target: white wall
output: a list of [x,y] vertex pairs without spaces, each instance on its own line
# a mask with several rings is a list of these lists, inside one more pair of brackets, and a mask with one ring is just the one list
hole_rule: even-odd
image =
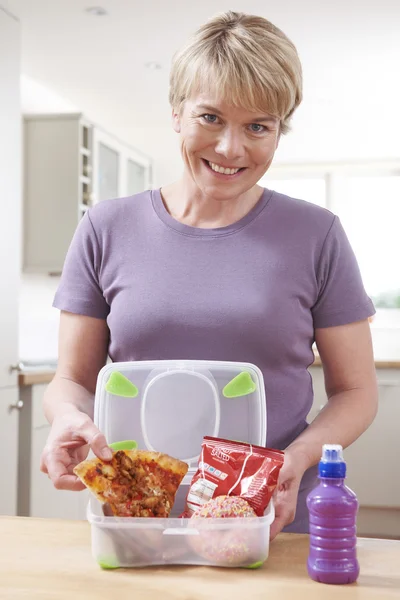
[[71,102],[62,97],[53,90],[43,85],[39,82],[26,75],[22,74],[20,79],[21,99],[21,110],[23,114],[40,113],[58,113],[79,112],[80,109]]
[[20,24],[16,17],[5,9],[0,1],[0,206],[2,210],[0,224],[0,388],[16,385],[15,375],[9,372],[9,366],[17,360],[17,347],[16,340],[18,324],[16,305],[19,283],[19,275],[21,236],[21,177],[22,173],[19,93],[20,45],[21,34]]
[[18,445],[19,411],[9,409],[17,404],[19,391],[16,371],[9,368],[18,361],[18,310],[17,306],[20,271],[21,207],[21,137],[19,102],[19,82],[21,29],[19,21],[0,5],[0,204],[2,211],[0,222],[0,458],[1,482],[0,515],[16,515],[18,499]]

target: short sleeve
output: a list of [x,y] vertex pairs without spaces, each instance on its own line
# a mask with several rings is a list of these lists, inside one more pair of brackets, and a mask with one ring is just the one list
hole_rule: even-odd
[[372,302],[365,291],[360,271],[355,255],[344,230],[338,217],[336,216],[328,233],[323,246],[317,270],[317,277],[319,293],[317,301],[312,309],[314,328],[322,328],[343,325],[366,319],[374,314],[375,310]]
[[54,297],[53,306],[61,310],[73,313],[97,318],[106,319],[109,312],[109,307],[103,295],[99,279],[99,274],[101,266],[102,255],[93,225],[88,211],[81,220],[77,228],[66,256],[59,286]]

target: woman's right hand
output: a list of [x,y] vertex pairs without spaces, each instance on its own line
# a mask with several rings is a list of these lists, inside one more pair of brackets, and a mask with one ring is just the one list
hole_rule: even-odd
[[90,449],[100,458],[104,460],[110,460],[113,454],[106,441],[105,437],[97,428],[88,415],[76,409],[72,409],[61,414],[56,414],[53,419],[50,433],[45,447],[42,453],[40,467],[41,471],[47,474],[57,489],[78,491],[84,489],[84,484],[73,474],[73,468],[86,458]]

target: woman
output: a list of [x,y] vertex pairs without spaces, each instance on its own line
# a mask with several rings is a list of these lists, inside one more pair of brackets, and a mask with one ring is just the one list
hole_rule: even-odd
[[[159,190],[148,191],[132,197],[103,202],[90,209],[78,227],[68,253],[54,305],[61,310],[58,370],[45,395],[44,408],[52,427],[40,465],[59,489],[78,489],[82,487],[72,472],[74,465],[85,457],[89,448],[105,459],[111,455],[104,437],[93,424],[93,398],[97,374],[109,355],[113,361],[182,358],[255,362],[264,372],[268,411],[268,437],[265,444],[286,450],[275,499],[276,518],[271,530],[271,539],[280,531],[307,532],[306,495],[315,484],[316,467],[323,443],[351,444],[371,423],[377,411],[377,388],[368,319],[375,311],[364,290],[357,263],[338,218],[326,209],[261,188],[257,184],[271,164],[277,145],[302,97],[301,67],[295,47],[281,31],[261,17],[229,12],[216,17],[203,25],[174,59],[170,78],[170,98],[173,114],[173,127],[179,136],[184,169],[180,180]],[[305,421],[314,397],[308,368],[313,361],[312,345],[315,340],[324,366],[328,404],[309,427]]]

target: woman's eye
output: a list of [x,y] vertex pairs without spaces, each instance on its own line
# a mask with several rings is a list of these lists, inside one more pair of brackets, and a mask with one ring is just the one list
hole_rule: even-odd
[[254,123],[250,125],[250,128],[251,132],[256,133],[261,133],[265,131],[266,127],[262,125],[257,123]]
[[216,123],[218,119],[219,118],[215,115],[211,114],[205,114],[201,117],[208,123]]

